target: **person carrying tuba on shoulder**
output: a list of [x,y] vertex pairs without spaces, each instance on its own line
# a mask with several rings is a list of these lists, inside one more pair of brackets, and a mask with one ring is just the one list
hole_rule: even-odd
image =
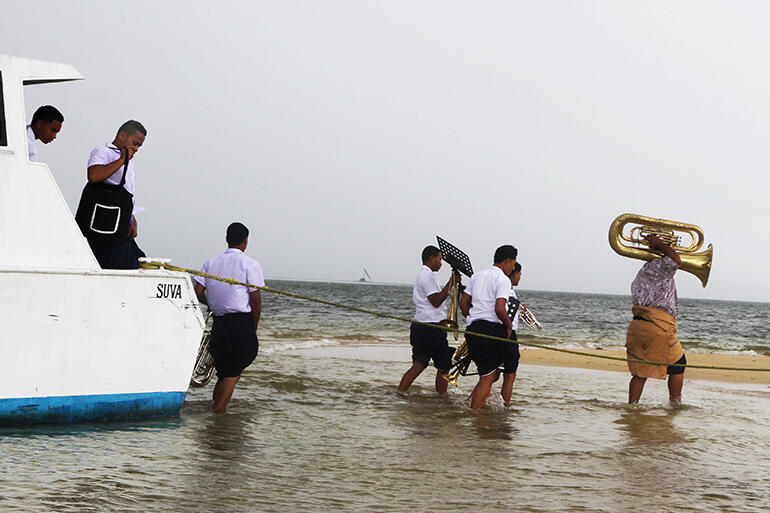
[[661,362],[677,365],[667,367],[628,361],[628,367],[632,377],[629,384],[629,405],[638,403],[648,378],[665,379],[668,375],[668,387],[671,406],[676,407],[680,406],[684,373],[686,358],[681,344],[677,336],[676,320],[678,315],[678,300],[674,276],[682,262],[678,253],[654,234],[645,236],[651,250],[663,253],[664,257],[651,260],[644,264],[631,285],[631,292],[633,304],[633,318],[628,327],[626,345],[628,359]]

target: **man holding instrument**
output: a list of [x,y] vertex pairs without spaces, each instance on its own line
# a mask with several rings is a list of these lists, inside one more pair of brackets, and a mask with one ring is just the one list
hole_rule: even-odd
[[[214,322],[211,333],[211,345],[210,350],[213,357],[218,379],[213,392],[213,412],[224,413],[242,373],[255,359],[258,353],[258,339],[256,333],[261,313],[261,291],[257,288],[250,288],[243,285],[234,285],[218,280],[195,276],[195,292],[200,302],[208,305],[214,315]],[[225,252],[206,261],[202,268],[202,272],[227,278],[261,287],[265,285],[261,267],[258,262],[244,255],[248,242],[249,231],[243,224],[236,222],[228,226],[226,236],[228,248]]]
[[655,235],[649,235],[644,238],[648,241],[650,250],[663,253],[663,257],[646,262],[631,285],[631,291],[633,303],[633,319],[628,327],[626,347],[629,360],[640,360],[669,363],[678,365],[666,367],[629,361],[628,366],[632,376],[629,385],[629,404],[637,404],[640,398],[647,378],[665,379],[667,374],[670,405],[677,408],[681,403],[681,394],[683,383],[684,367],[679,365],[687,364],[684,352],[676,333],[676,318],[678,314],[678,300],[674,278],[674,274],[681,264],[681,259],[677,252]]
[[[443,256],[438,247],[426,246],[422,253],[422,266],[413,289],[413,301],[415,308],[414,322],[410,325],[410,340],[413,364],[404,374],[398,387],[398,392],[406,392],[412,383],[428,365],[431,358],[437,370],[435,385],[436,391],[440,394],[446,394],[448,383],[442,376],[452,365],[451,358],[454,350],[448,346],[446,331],[438,326],[447,318],[447,309],[443,304],[449,293],[452,281],[451,277],[444,287],[440,288],[436,272],[441,268]],[[433,324],[437,327],[428,326],[419,323]],[[459,274],[455,273],[456,278],[459,282]]]
[[476,364],[479,374],[479,381],[470,397],[471,407],[475,411],[483,406],[497,376],[497,369],[503,358],[508,343],[473,334],[486,335],[504,339],[509,338],[512,332],[512,322],[508,315],[507,304],[511,289],[511,281],[509,276],[515,269],[518,251],[513,245],[503,245],[496,250],[494,256],[494,265],[473,275],[460,301],[460,307],[467,320],[466,339],[471,360]]

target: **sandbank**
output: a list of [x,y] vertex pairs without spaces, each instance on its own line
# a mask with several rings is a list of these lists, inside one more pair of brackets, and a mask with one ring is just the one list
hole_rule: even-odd
[[[405,344],[346,344],[340,345],[288,350],[286,354],[367,360],[402,362],[409,362],[412,348]],[[601,358],[597,358],[521,346],[520,372],[524,372],[527,365],[537,365],[555,367],[564,367],[628,373],[626,362]],[[770,369],[770,356],[737,354],[705,353],[688,352],[687,357],[688,364],[710,366],[763,369]],[[770,372],[721,370],[687,368],[685,374],[686,379],[706,380],[729,383],[746,383],[762,385],[770,385]],[[574,351],[600,356],[609,356],[625,358],[625,350],[579,350]]]
[[[557,367],[565,367],[591,369],[605,371],[628,372],[627,362],[600,358],[596,358],[536,348],[522,348],[520,365],[539,365]],[[702,353],[687,352],[686,356],[688,365],[695,365],[760,369],[770,369],[770,356],[765,356],[738,354]],[[770,371],[741,371],[687,368],[685,374],[686,379],[694,379],[735,383],[770,384]],[[580,352],[599,356],[626,357],[625,350],[575,350]]]

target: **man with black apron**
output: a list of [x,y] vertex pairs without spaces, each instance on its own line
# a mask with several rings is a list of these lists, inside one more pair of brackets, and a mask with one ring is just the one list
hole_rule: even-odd
[[[94,253],[101,267],[105,269],[135,269],[139,267],[138,258],[145,256],[135,241],[137,234],[137,223],[134,215],[134,171],[132,159],[144,142],[147,132],[143,125],[137,121],[129,120],[120,127],[113,142],[93,149],[90,155],[88,165],[88,184],[83,194],[76,218]],[[126,212],[125,224],[116,219],[114,224],[109,216],[114,210],[115,206],[97,202],[95,206],[87,202],[88,195],[86,189],[93,189],[96,184],[122,187],[131,198],[131,212]],[[102,214],[110,222],[102,223],[109,226],[97,226]],[[117,229],[120,233],[110,233]]]

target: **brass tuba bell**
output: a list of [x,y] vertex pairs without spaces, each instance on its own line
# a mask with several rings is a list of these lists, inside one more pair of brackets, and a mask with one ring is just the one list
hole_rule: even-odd
[[[631,258],[648,261],[661,257],[662,255],[649,249],[645,236],[650,235],[656,235],[678,253],[682,261],[680,269],[694,275],[700,279],[703,287],[707,284],[712,264],[713,250],[711,243],[703,252],[696,252],[702,247],[704,240],[703,231],[696,225],[654,218],[633,214],[622,214],[613,221],[610,227],[608,236],[610,245],[617,254]],[[689,245],[682,243],[682,235],[677,235],[677,231],[690,239]],[[637,225],[626,230],[627,225]],[[626,244],[632,244],[636,247]]]

